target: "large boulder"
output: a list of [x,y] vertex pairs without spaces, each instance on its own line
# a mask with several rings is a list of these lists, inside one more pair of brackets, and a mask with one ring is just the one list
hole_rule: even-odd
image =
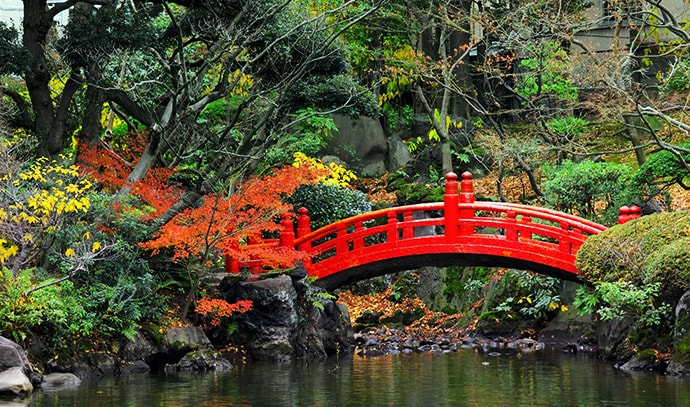
[[242,282],[228,287],[227,297],[229,302],[235,302],[239,300],[253,300],[252,310],[242,315],[240,327],[236,336],[237,344],[245,348],[247,352],[255,358],[261,360],[290,361],[294,356],[293,342],[297,333],[298,316],[296,309],[296,303],[297,295],[290,276],[283,276],[257,281]]
[[253,300],[252,310],[240,316],[238,333],[233,338],[233,343],[242,348],[253,358],[259,360],[288,361],[299,358],[308,359],[324,358],[330,355],[349,353],[352,340],[352,330],[348,313],[346,307],[336,304],[332,295],[308,284],[306,274],[302,267],[290,276],[283,276],[257,281],[226,283],[222,288],[228,301]]
[[340,115],[334,115],[333,119],[338,129],[323,153],[336,156],[341,160],[353,166],[364,176],[378,176],[385,173],[388,148],[386,136],[380,122],[376,119],[362,116],[356,118]]
[[18,395],[31,393],[33,390],[32,378],[40,382],[40,377],[34,373],[27,357],[22,347],[7,338],[0,336],[0,394],[9,394]]
[[690,289],[682,295],[676,306],[675,311],[674,344],[674,351],[671,360],[667,369],[667,374],[677,376],[685,376],[690,375]]
[[164,335],[164,339],[162,345],[167,351],[185,351],[196,350],[204,348],[212,348],[212,345],[210,341],[199,327],[190,325],[190,326],[175,327],[167,330]]
[[412,161],[412,156],[398,134],[392,134],[388,140],[388,167],[391,172],[393,172],[403,168]]
[[29,375],[32,371],[29,361],[22,347],[16,343],[4,337],[0,336],[0,371],[4,371],[10,368],[16,367],[20,367],[25,374]]
[[50,388],[50,389],[61,388],[69,388],[78,386],[82,381],[75,375],[71,373],[52,373],[44,376],[43,381],[41,384],[41,388],[45,389]]
[[24,373],[23,369],[19,366],[15,366],[0,372],[0,394],[23,395],[29,394],[33,391],[33,387],[31,381]]
[[187,353],[179,362],[166,366],[165,371],[169,373],[178,371],[189,372],[226,371],[232,369],[232,364],[221,356],[220,353],[213,351],[213,349],[205,348],[199,350]]

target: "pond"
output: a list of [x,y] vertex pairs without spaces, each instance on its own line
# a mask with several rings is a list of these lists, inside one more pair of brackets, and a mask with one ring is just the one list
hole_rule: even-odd
[[373,357],[351,356],[310,363],[249,363],[237,366],[231,372],[203,374],[147,375],[109,378],[83,383],[77,389],[56,391],[39,391],[28,401],[3,404],[0,400],[0,406],[86,406],[90,407],[127,406],[203,407],[208,406],[506,406],[642,406],[649,407],[690,406],[690,379],[660,376],[649,373],[627,374],[614,369],[609,363],[599,360],[592,354],[564,354],[558,349],[548,349],[531,353],[485,353],[479,350],[462,349],[457,352],[435,355],[429,353]]

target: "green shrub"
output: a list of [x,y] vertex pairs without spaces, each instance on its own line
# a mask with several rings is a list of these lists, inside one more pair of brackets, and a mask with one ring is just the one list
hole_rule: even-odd
[[631,205],[636,193],[628,187],[631,175],[630,168],[613,163],[586,161],[576,163],[567,160],[559,166],[551,170],[548,179],[543,185],[544,198],[547,204],[554,208],[581,216],[585,218],[609,225],[615,224],[618,216],[618,209],[624,205]]
[[38,281],[30,270],[23,270],[18,276],[14,277],[8,269],[4,268],[0,274],[0,335],[8,337],[21,344],[26,346],[29,339],[37,339],[45,345],[47,352],[53,353],[66,348],[75,337],[91,335],[94,323],[93,315],[87,312],[85,298],[78,293],[71,281],[68,280],[33,292],[29,292],[32,288],[49,282],[49,280]]
[[690,288],[690,237],[685,237],[671,242],[650,255],[644,265],[644,283],[650,283],[657,282],[661,283],[665,295],[671,298],[680,298],[684,292]]
[[[664,150],[650,155],[643,165],[639,169],[635,174],[631,182],[641,188],[649,189],[648,195],[657,194],[660,189],[654,187],[660,184],[670,184],[676,182],[683,182],[685,178],[690,177],[690,173],[680,161],[678,157],[670,151]],[[680,154],[686,162],[690,162],[690,153],[687,152]],[[690,143],[682,143],[677,146],[686,149],[690,149]]]
[[626,281],[639,286],[657,283],[661,283],[659,298],[664,300],[675,301],[684,290],[690,287],[690,222],[690,210],[649,215],[608,229],[595,236],[589,237],[577,254],[576,266],[585,278],[592,283]]
[[295,211],[301,207],[306,207],[309,211],[309,215],[311,222],[311,229],[315,230],[336,221],[371,211],[371,205],[367,197],[363,192],[336,185],[319,183],[311,185],[304,185],[297,189],[290,197],[286,198],[286,202],[293,205]]
[[636,328],[647,328],[660,325],[664,315],[670,313],[670,305],[657,300],[661,290],[662,284],[658,282],[646,284],[639,288],[633,283],[626,281],[618,281],[614,282],[598,282],[594,284],[595,288],[593,292],[584,287],[579,287],[574,304],[580,314],[591,313],[597,313],[602,321],[631,319]]

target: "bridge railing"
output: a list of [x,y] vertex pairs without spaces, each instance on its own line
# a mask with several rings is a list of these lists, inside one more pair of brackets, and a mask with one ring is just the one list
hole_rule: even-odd
[[[533,245],[536,250],[554,250],[573,258],[587,237],[605,230],[605,226],[576,216],[548,209],[512,203],[492,202],[475,202],[472,180],[472,175],[466,171],[458,183],[456,173],[447,174],[446,179],[444,202],[428,203],[382,209],[342,220],[311,232],[307,210],[301,207],[297,221],[297,237],[293,232],[293,225],[288,216],[283,219],[283,230],[279,242],[270,242],[274,246],[282,245],[308,252],[311,260],[305,264],[308,268],[318,268],[337,261],[347,264],[346,258],[376,251],[398,251],[402,257],[407,249],[424,245],[460,245],[469,239],[499,239],[507,242],[518,242],[524,245]],[[234,263],[227,271],[237,272],[241,266],[249,267],[252,272],[260,272],[262,267],[259,258],[241,265]],[[626,212],[627,216],[634,217],[636,213]]]

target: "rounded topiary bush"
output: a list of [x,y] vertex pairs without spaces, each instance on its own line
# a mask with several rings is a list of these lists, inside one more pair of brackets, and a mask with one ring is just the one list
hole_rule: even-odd
[[658,282],[662,284],[660,296],[670,299],[675,299],[690,286],[690,211],[678,211],[667,213],[653,214],[613,227],[587,239],[577,255],[576,266],[586,280],[593,283],[627,281],[639,286]]
[[301,207],[306,207],[309,211],[312,231],[336,221],[371,211],[371,204],[366,196],[363,192],[338,185],[322,183],[317,184],[303,185],[296,190],[291,196],[286,199],[286,202],[294,206],[295,212]]
[[648,257],[644,265],[644,270],[643,283],[648,284],[654,282],[661,282],[664,293],[671,298],[676,299],[681,297],[686,290],[690,289],[690,237],[678,239],[663,247],[652,255]]

